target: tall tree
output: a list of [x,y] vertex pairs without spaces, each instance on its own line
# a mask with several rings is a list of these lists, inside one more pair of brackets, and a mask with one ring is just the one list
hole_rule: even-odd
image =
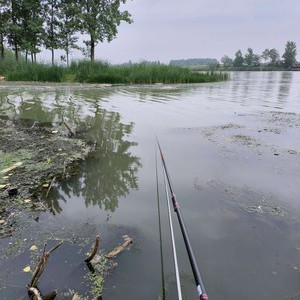
[[235,55],[235,58],[233,62],[233,66],[238,69],[242,67],[244,62],[244,58],[242,53],[241,50],[238,50]]
[[296,60],[297,51],[295,42],[291,41],[288,41],[286,45],[284,54],[282,56],[284,60],[284,64],[285,68],[289,69],[290,68],[295,64]]
[[254,54],[252,64],[254,66],[260,66],[260,56],[258,54]]
[[249,66],[253,66],[254,56],[253,50],[252,48],[248,48],[247,51],[247,53],[245,55],[245,63]]
[[270,50],[268,48],[263,51],[261,56],[265,63],[267,62],[269,58],[269,54]]
[[8,43],[12,46],[13,50],[15,53],[15,57],[18,62],[20,48],[22,37],[22,30],[23,32],[22,23],[22,1],[14,0],[10,0],[9,2],[10,20],[8,28]]
[[51,51],[52,61],[52,65],[54,65],[55,54],[54,51],[61,48],[61,34],[60,30],[62,22],[61,9],[61,0],[44,0],[45,18],[45,24],[44,22],[45,31],[44,42],[45,48]]
[[32,62],[36,60],[36,54],[40,51],[40,47],[42,43],[42,38],[44,34],[43,23],[43,13],[42,6],[40,0],[23,0],[21,9],[22,11],[22,21],[21,19],[22,27],[22,38],[20,47],[22,51],[25,51],[26,60],[27,62],[27,56],[30,52]]
[[224,66],[226,68],[232,67],[233,65],[233,60],[226,55],[221,58],[221,62]]
[[5,49],[4,43],[5,37],[6,37],[8,33],[9,17],[9,1],[7,0],[0,0],[0,58],[3,59],[4,59],[4,47]]
[[75,34],[79,29],[78,25],[79,21],[79,14],[81,10],[77,3],[72,0],[62,0],[61,4],[61,8],[62,20],[60,32],[61,32],[61,47],[66,53],[66,58],[67,66],[69,66],[69,55],[72,49],[76,49],[80,48],[77,45],[78,38]]
[[278,51],[274,48],[273,48],[269,50],[269,54],[270,62],[271,65],[276,66],[279,62],[280,56]]
[[127,0],[79,0],[82,11],[80,15],[81,22],[81,33],[89,35],[89,40],[83,40],[89,51],[91,61],[94,61],[95,55],[95,47],[99,42],[103,42],[106,40],[109,42],[116,37],[118,32],[117,28],[122,20],[128,23],[132,23],[131,14],[127,11],[121,11],[120,7],[122,3],[125,4]]

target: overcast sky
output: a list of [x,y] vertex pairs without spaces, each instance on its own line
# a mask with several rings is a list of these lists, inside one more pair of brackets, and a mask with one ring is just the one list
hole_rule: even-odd
[[298,47],[298,60],[300,60],[300,0],[174,0],[135,0],[127,2],[125,7],[132,15],[134,23],[130,24],[123,23],[119,28],[118,37],[110,43],[98,44],[96,48],[96,58],[108,60],[112,63],[121,63],[130,60],[134,61],[147,60],[159,60],[167,64],[171,59],[192,58],[216,58],[220,60],[225,54],[232,57],[239,48],[244,54],[249,46],[253,48],[254,52],[260,54],[265,48],[276,48],[282,56],[287,41],[295,41]]

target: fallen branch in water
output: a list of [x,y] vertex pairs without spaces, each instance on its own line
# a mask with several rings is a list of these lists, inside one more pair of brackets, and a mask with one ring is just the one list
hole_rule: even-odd
[[124,241],[122,245],[116,247],[111,251],[107,254],[105,256],[106,258],[111,259],[115,257],[125,250],[129,245],[133,243],[133,239],[128,236],[129,235],[124,235],[123,237]]
[[90,263],[91,261],[95,256],[98,250],[100,242],[100,236],[98,235],[97,234],[93,250],[91,254],[85,259],[85,262]]
[[63,244],[63,241],[60,242],[60,243],[52,248],[48,251],[46,253],[46,248],[47,244],[44,245],[44,249],[42,254],[40,258],[37,266],[34,272],[31,280],[29,284],[29,288],[37,288],[37,284],[40,278],[44,271],[48,261],[50,254],[58,248]]

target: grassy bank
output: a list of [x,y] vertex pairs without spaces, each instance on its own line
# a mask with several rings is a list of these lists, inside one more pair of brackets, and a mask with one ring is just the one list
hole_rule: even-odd
[[7,81],[31,81],[54,82],[108,83],[113,84],[146,84],[163,83],[167,84],[180,83],[196,83],[221,81],[229,79],[228,73],[211,71],[205,72],[195,72],[187,68],[157,64],[149,65],[141,63],[126,65],[112,65],[102,61],[96,61],[92,63],[89,61],[72,62],[70,67],[58,66],[53,66],[45,64],[34,64],[23,61],[15,62],[11,58],[0,62],[0,74],[4,76]]

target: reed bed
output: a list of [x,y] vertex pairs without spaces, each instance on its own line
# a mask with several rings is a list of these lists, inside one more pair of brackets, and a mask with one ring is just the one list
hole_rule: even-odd
[[103,61],[96,61],[92,62],[83,60],[84,61],[73,61],[69,67],[61,66],[52,66],[47,64],[35,63],[27,63],[24,61],[14,62],[10,61],[9,63],[2,61],[0,63],[0,74],[2,73],[8,81],[31,81],[54,82],[68,82],[122,84],[150,84],[161,83],[165,84],[186,83],[191,83],[214,82],[228,80],[229,78],[228,74],[214,71],[202,72],[196,72],[186,68],[176,66],[172,66],[160,64],[150,64],[140,63],[124,65],[112,65]]

